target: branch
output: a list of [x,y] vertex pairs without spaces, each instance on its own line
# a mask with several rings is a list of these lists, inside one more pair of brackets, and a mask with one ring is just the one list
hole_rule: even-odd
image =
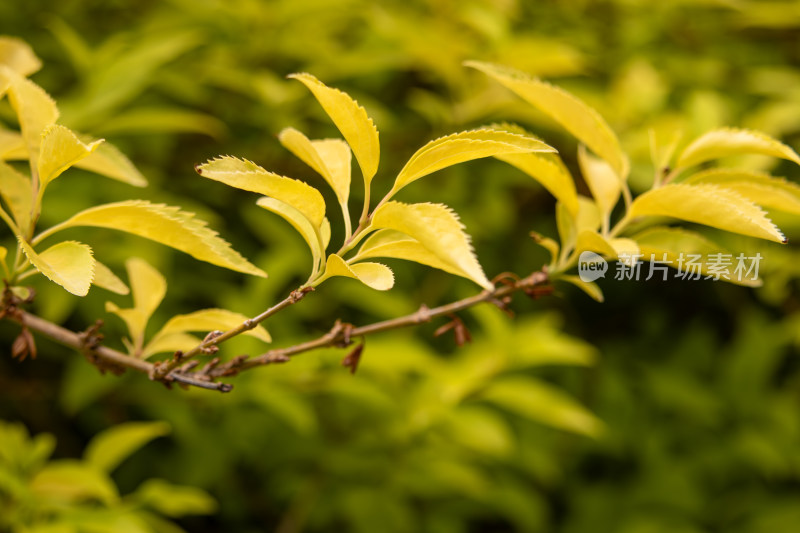
[[313,291],[313,287],[303,287],[291,292],[286,298],[255,317],[247,320],[238,326],[217,335],[209,335],[199,344],[187,352],[176,352],[171,362],[155,363],[152,379],[161,380],[190,359],[200,354],[214,353],[214,347],[230,339],[256,327],[260,323],[287,307],[296,303],[303,299],[307,293]]
[[119,374],[129,368],[148,375],[152,379],[168,384],[178,382],[186,385],[224,392],[229,392],[233,387],[228,384],[199,379],[177,372],[173,372],[160,378],[154,376],[155,365],[151,363],[98,344],[97,325],[82,333],[77,333],[15,307],[12,312],[7,312],[6,317],[14,320],[23,326],[61,344],[81,352],[96,366],[102,371],[106,370]]
[[491,302],[503,308],[512,294],[521,291],[536,297],[536,288],[548,282],[547,270],[541,270],[533,273],[525,278],[504,284],[492,290],[486,290],[474,296],[431,309],[423,305],[414,313],[404,316],[359,327],[355,327],[337,322],[328,332],[316,339],[285,348],[274,349],[256,357],[248,359],[241,359],[237,365],[223,365],[209,375],[215,377],[232,375],[241,371],[264,365],[288,361],[291,356],[319,348],[330,347],[343,347],[349,345],[352,338],[425,323],[437,317],[450,315],[484,302]]
[[450,315],[488,301],[505,310],[512,294],[521,291],[535,297],[541,292],[540,286],[548,282],[548,273],[543,269],[524,278],[506,282],[493,290],[486,290],[476,295],[431,309],[423,305],[415,312],[405,316],[357,327],[337,321],[331,330],[316,339],[284,348],[271,350],[255,358],[237,357],[221,365],[217,357],[198,371],[192,371],[199,361],[188,359],[202,353],[209,353],[211,348],[254,327],[279,311],[300,301],[312,288],[305,288],[294,291],[286,298],[259,315],[224,333],[209,337],[184,355],[175,357],[168,362],[152,363],[98,344],[102,337],[98,333],[100,322],[83,333],[77,333],[15,307],[4,307],[6,317],[61,344],[78,350],[102,371],[108,370],[118,374],[129,368],[148,375],[150,379],[170,385],[175,383],[223,392],[232,391],[232,385],[213,381],[217,378],[235,375],[244,370],[275,363],[288,362],[292,356],[323,347],[344,347],[350,345],[352,338],[425,323],[437,317]]

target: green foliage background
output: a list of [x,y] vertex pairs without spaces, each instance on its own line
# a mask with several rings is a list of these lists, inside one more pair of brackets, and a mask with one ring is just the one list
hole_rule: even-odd
[[[41,340],[39,360],[21,363],[0,357],[0,417],[56,436],[55,457],[77,457],[94,434],[128,420],[167,421],[173,432],[130,457],[113,475],[124,495],[154,476],[208,490],[220,504],[216,515],[178,520],[187,531],[526,531],[614,533],[794,532],[800,522],[800,384],[797,248],[758,244],[768,257],[762,265],[765,287],[753,290],[711,282],[605,282],[606,303],[602,305],[573,290],[536,301],[517,300],[513,322],[488,307],[465,315],[475,342],[457,351],[449,338],[432,339],[436,324],[370,338],[359,372],[353,377],[338,366],[343,353],[331,349],[243,375],[231,395],[166,390],[138,376],[102,377],[78,355]],[[83,236],[119,274],[125,257],[136,254],[160,268],[171,288],[154,322],[212,305],[254,315],[301,282],[308,252],[289,226],[252,205],[252,196],[197,178],[192,166],[222,152],[246,157],[272,170],[320,185],[321,181],[280,147],[274,135],[290,125],[321,139],[336,132],[301,86],[283,77],[304,70],[348,92],[367,108],[381,131],[383,162],[374,183],[382,196],[405,159],[421,144],[439,135],[501,119],[516,120],[557,148],[573,168],[577,145],[549,121],[460,63],[473,58],[507,64],[555,81],[595,106],[618,132],[633,161],[632,187],[650,185],[648,130],[665,133],[681,127],[685,140],[720,125],[758,128],[797,148],[800,144],[800,3],[741,1],[406,1],[324,0],[16,1],[0,2],[0,32],[27,40],[46,65],[33,79],[57,98],[66,126],[109,139],[131,158],[152,183],[139,196],[196,210],[271,278],[249,280],[136,239],[94,231]],[[497,162],[481,161],[447,170],[402,192],[404,201],[442,201],[460,211],[487,274],[532,272],[546,259],[527,237],[530,230],[554,236],[553,200],[527,178]],[[326,331],[337,317],[357,324],[387,318],[473,293],[470,282],[396,262],[397,288],[383,295],[344,280],[331,283],[267,324],[276,342],[288,344]],[[102,308],[109,295],[95,290],[83,301],[42,282],[37,301],[39,314],[79,330],[102,315],[109,339],[123,330]],[[92,204],[132,197],[127,186],[76,174],[54,183],[44,216],[56,221]],[[550,383],[557,398],[532,396],[513,382]],[[604,429],[592,438],[594,422],[580,419],[576,400],[603,421]],[[236,339],[227,353],[259,353],[256,341]],[[777,219],[791,241],[800,238],[797,222]],[[797,180],[798,170],[782,162],[771,172]],[[489,402],[491,387],[505,387],[506,402]],[[15,328],[3,323],[3,346],[10,346]],[[728,248],[750,252],[755,244],[732,240]],[[753,168],[776,166],[775,160],[750,159]]]

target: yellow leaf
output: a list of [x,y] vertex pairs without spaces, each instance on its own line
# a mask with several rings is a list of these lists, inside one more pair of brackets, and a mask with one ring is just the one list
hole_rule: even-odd
[[617,259],[629,266],[636,262],[640,252],[639,248],[635,241],[625,238],[620,238],[606,239],[596,232],[588,230],[584,230],[578,236],[576,247],[576,251],[580,253],[584,251],[592,251],[603,255],[610,259]]
[[592,251],[611,258],[616,258],[616,251],[601,235],[593,231],[585,230],[579,233],[575,247],[577,252],[580,253],[584,251]]
[[301,212],[311,223],[315,228],[319,227],[325,214],[325,203],[320,192],[304,182],[272,173],[249,161],[227,156],[223,156],[196,167],[197,172],[202,176],[224,183],[230,186],[271,197],[289,205]]
[[577,276],[566,275],[564,276],[559,276],[555,281],[563,281],[571,284],[577,287],[596,301],[601,303],[605,300],[602,291],[596,283],[584,281]]
[[331,236],[331,227],[330,222],[327,217],[323,219],[323,223],[320,229],[320,234],[322,241],[322,250],[323,252],[327,249],[330,242]]
[[714,184],[735,191],[758,205],[794,214],[800,214],[800,186],[795,183],[760,172],[738,170],[712,169],[692,175],[681,183],[688,184]]
[[0,268],[1,266],[5,275],[5,279],[12,279],[9,271],[8,266],[5,262],[7,255],[7,250],[4,246],[0,246]]
[[52,125],[44,129],[38,164],[38,171],[40,183],[40,198],[45,187],[67,169],[96,150],[103,140],[98,140],[87,145],[80,141],[74,133],[64,126]]
[[312,75],[307,73],[300,73],[287,76],[301,82],[310,90],[346,140],[360,165],[367,189],[377,170],[380,157],[380,150],[378,132],[372,120],[361,106],[347,94],[337,89],[328,87]]
[[10,209],[14,219],[21,231],[26,232],[30,228],[32,203],[33,201],[31,180],[18,172],[12,167],[0,160],[0,196]]
[[147,181],[144,177],[125,155],[120,152],[116,147],[105,141],[94,151],[85,158],[77,162],[75,166],[101,175],[119,181],[138,187],[146,187]]
[[604,221],[607,221],[621,194],[622,184],[610,165],[601,159],[595,157],[588,153],[582,144],[578,152],[578,159],[582,174],[599,208]]
[[201,341],[199,337],[185,333],[174,333],[154,338],[143,348],[141,357],[146,359],[160,353],[173,353],[177,351],[186,351],[198,345]]
[[[638,243],[644,260],[667,261],[667,265],[675,269],[689,271],[688,265],[690,258],[697,266],[700,275],[704,276],[711,275],[710,268],[713,256],[729,254],[735,262],[735,256],[698,233],[681,228],[674,228],[658,226],[639,232],[631,238]],[[739,280],[737,275],[719,278],[738,285],[753,286],[760,286],[763,282],[743,277]],[[693,272],[685,272],[692,277]]]
[[556,206],[556,219],[557,227],[561,243],[562,252],[568,251],[573,249],[576,243],[577,236],[582,232],[587,230],[593,232],[597,230],[601,224],[601,217],[600,212],[596,204],[592,199],[579,195],[578,198],[578,209],[577,214],[571,215],[563,203],[559,202]]
[[558,258],[560,250],[560,246],[558,242],[553,239],[544,236],[535,232],[531,232],[531,236],[534,240],[535,243],[542,247],[550,253],[551,257],[551,261],[555,262]]
[[527,153],[525,154],[507,154],[494,156],[498,159],[512,165],[537,181],[546,189],[573,214],[577,213],[578,207],[577,194],[573,178],[561,159],[557,154],[541,153]]
[[535,138],[492,128],[485,128],[456,133],[431,141],[417,151],[409,160],[400,172],[392,190],[392,194],[413,181],[446,167],[476,159],[506,154],[517,154],[535,152],[556,152],[553,148]]
[[95,263],[95,277],[93,281],[94,285],[105,289],[120,295],[127,295],[130,291],[123,281],[116,276],[107,266],[97,261]]
[[29,45],[20,39],[7,36],[0,36],[0,65],[4,65],[22,76],[29,76],[39,70],[42,66],[41,62]]
[[143,259],[132,257],[126,261],[126,267],[133,297],[133,307],[125,309],[120,308],[112,302],[106,302],[106,311],[116,314],[126,323],[131,338],[134,344],[132,355],[139,356],[143,345],[145,330],[148,321],[165,296],[167,287],[166,280],[159,272]]
[[724,128],[710,131],[698,138],[682,151],[678,159],[678,166],[685,167],[696,165],[703,162],[728,156],[746,154],[758,154],[782,158],[800,164],[800,157],[793,149],[761,132],[743,129]]
[[[280,216],[290,223],[301,235],[308,245],[311,251],[315,267],[321,261],[324,256],[324,250],[321,232],[314,228],[309,220],[299,211],[290,205],[273,198],[267,197],[262,197],[257,200],[257,205],[274,213]],[[328,224],[328,236],[331,228]]]
[[59,113],[55,103],[49,95],[39,86],[8,68],[0,65],[0,84],[4,78],[8,84],[8,94],[11,104],[17,115],[23,137],[27,146],[30,159],[33,167],[37,167],[42,134],[46,127],[56,123]]
[[91,248],[85,244],[73,241],[66,241],[56,244],[38,255],[24,239],[17,237],[23,251],[32,265],[47,278],[61,286],[70,293],[80,296],[85,296],[88,292],[94,277],[95,261],[93,257]]
[[357,254],[350,262],[360,261],[364,259],[379,257],[409,260],[457,275],[461,275],[460,271],[444,261],[413,238],[401,232],[389,229],[382,229],[371,234],[361,246]]
[[462,276],[470,279],[486,289],[493,290],[493,285],[486,277],[476,258],[469,238],[455,213],[449,207],[439,204],[424,203],[416,204],[408,204],[391,201],[377,208],[373,215],[370,227],[374,229],[392,229],[409,235]]
[[664,216],[677,218],[717,228],[735,233],[761,238],[781,243],[787,242],[780,230],[768,219],[759,207],[738,193],[715,185],[700,184],[696,185],[672,184],[645,193],[636,198],[631,205],[628,213],[629,217],[648,216]]
[[328,139],[312,141],[299,131],[293,128],[287,128],[280,132],[279,137],[281,144],[318,173],[327,181],[334,191],[340,203],[346,206],[349,196],[351,177],[351,152],[347,143],[339,139]]
[[585,144],[595,153],[609,163],[621,179],[626,179],[629,171],[629,163],[619,144],[617,137],[602,117],[593,109],[571,94],[557,87],[519,71],[505,67],[488,63],[468,60],[465,65],[481,71],[494,79],[540,110],[558,123],[579,140]]
[[133,200],[106,204],[84,210],[58,226],[58,229],[79,226],[89,226],[120,230],[152,240],[184,252],[199,260],[239,272],[266,277],[266,273],[251,264],[222,239],[202,221],[195,218],[193,213],[183,212],[179,208],[140,200]]
[[[142,357],[147,358],[157,353],[188,349],[197,344],[194,336],[186,335],[187,332],[208,332],[216,330],[225,331],[240,325],[249,318],[244,315],[222,309],[205,309],[191,313],[172,317],[149,341],[142,351]],[[258,325],[256,327],[242,333],[256,338],[264,342],[271,342],[271,338],[264,326]]]
[[[153,340],[161,336],[169,334],[191,332],[209,332],[215,330],[225,331],[239,326],[250,318],[242,314],[223,309],[211,308],[172,317],[154,336]],[[258,325],[255,328],[245,331],[243,335],[248,335],[267,343],[271,342],[271,338],[264,326]]]
[[383,291],[391,289],[394,284],[394,277],[392,271],[384,265],[377,263],[367,262],[351,264],[346,263],[341,257],[335,254],[330,254],[327,259],[324,275],[314,282],[312,286],[317,286],[326,280],[332,277],[337,276],[347,277],[359,280],[370,288]]
[[[16,132],[0,128],[0,160],[27,159],[27,151],[24,140],[20,134]],[[4,93],[0,90],[0,97]],[[2,83],[2,78],[0,78],[0,83]]]

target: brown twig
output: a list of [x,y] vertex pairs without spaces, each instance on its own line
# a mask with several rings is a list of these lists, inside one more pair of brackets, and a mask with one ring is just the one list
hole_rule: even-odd
[[287,362],[292,356],[322,347],[345,347],[351,344],[353,338],[425,323],[437,317],[450,315],[482,303],[506,302],[511,295],[520,291],[534,297],[539,296],[548,279],[546,270],[541,270],[521,279],[506,283],[492,290],[486,290],[476,295],[431,309],[423,305],[415,312],[405,316],[358,327],[337,321],[329,331],[318,338],[288,347],[271,350],[256,357],[239,356],[225,363],[213,360],[200,370],[194,370],[198,365],[197,360],[187,361],[190,357],[213,351],[212,347],[250,329],[279,311],[301,300],[312,289],[308,288],[294,291],[286,298],[263,313],[224,333],[208,335],[198,346],[168,361],[152,363],[101,345],[102,336],[98,332],[100,324],[96,324],[83,333],[76,333],[16,307],[10,312],[4,313],[4,318],[15,320],[24,327],[81,352],[100,369],[120,373],[129,368],[148,375],[150,379],[170,385],[175,383],[223,392],[232,390],[232,385],[213,381],[219,377],[235,375],[242,371],[263,365]]
[[518,291],[529,293],[535,288],[547,283],[548,278],[546,270],[533,273],[525,278],[503,285],[492,290],[486,290],[474,296],[431,309],[423,305],[415,312],[405,316],[379,322],[359,327],[347,327],[338,321],[331,330],[316,339],[285,348],[274,349],[256,357],[244,360],[238,368],[239,371],[275,362],[276,358],[284,359],[301,353],[320,348],[345,346],[350,343],[344,341],[356,337],[362,337],[379,332],[416,325],[427,322],[436,317],[450,315],[481,303],[502,300]]
[[283,300],[253,318],[246,320],[236,327],[224,332],[212,332],[200,343],[189,351],[178,354],[170,361],[157,366],[152,374],[153,379],[160,380],[172,372],[191,358],[200,354],[215,353],[214,348],[220,344],[253,328],[271,316],[303,299],[309,292],[313,291],[313,287],[304,287],[293,291]]

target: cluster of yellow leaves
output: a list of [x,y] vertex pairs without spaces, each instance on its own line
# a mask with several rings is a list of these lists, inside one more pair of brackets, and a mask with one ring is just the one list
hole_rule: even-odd
[[[613,260],[650,252],[671,256],[693,250],[712,253],[719,248],[694,231],[659,226],[634,235],[625,235],[632,221],[669,217],[777,242],[786,240],[761,207],[800,213],[800,186],[765,174],[725,169],[702,170],[677,183],[655,183],[652,189],[632,199],[627,182],[630,165],[613,130],[595,110],[570,93],[524,73],[496,65],[473,61],[465,64],[483,72],[553,119],[581,142],[576,159],[592,198],[577,195],[575,180],[554,149],[516,125],[502,124],[456,133],[432,140],[416,151],[397,174],[390,192],[372,210],[370,200],[371,184],[380,166],[379,132],[366,110],[345,92],[329,87],[308,73],[289,75],[309,89],[344,139],[311,139],[293,127],[280,132],[279,142],[327,181],[335,194],[345,226],[344,241],[336,253],[328,253],[331,230],[322,193],[305,182],[273,173],[250,161],[225,155],[195,167],[200,176],[261,195],[256,204],[286,219],[301,235],[311,250],[312,266],[307,285],[315,286],[334,276],[352,277],[379,291],[393,287],[394,276],[386,265],[364,260],[382,257],[412,260],[471,280],[487,290],[493,288],[475,255],[470,239],[457,215],[447,206],[429,203],[407,204],[392,199],[402,188],[443,168],[480,158],[493,157],[512,165],[543,185],[557,200],[556,216],[560,242],[543,237],[538,241],[552,253],[551,273],[578,286],[600,300],[599,289],[564,274],[584,251],[593,251]],[[163,243],[204,261],[249,274],[265,275],[191,214],[169,206],[133,201],[96,206],[36,236],[33,232],[47,185],[73,165],[137,186],[146,183],[130,163],[107,143],[88,140],[57,124],[58,110],[50,97],[26,77],[41,66],[29,48],[17,40],[0,40],[0,97],[6,93],[19,118],[20,132],[0,130],[0,180],[2,199],[10,213],[0,212],[17,237],[20,249],[34,269],[75,294],[85,295],[92,283],[121,292],[124,285],[95,259],[88,245],[73,241],[60,242],[40,252],[35,249],[44,238],[70,226],[91,226],[122,230]],[[769,155],[800,163],[800,158],[791,148],[763,134],[749,130],[723,129],[711,131],[687,145],[674,159],[673,177],[709,161],[743,153]],[[354,231],[350,211],[353,155],[364,179],[364,206]],[[26,176],[3,160],[28,159],[32,175]],[[621,197],[625,200],[624,214],[614,227],[611,223]],[[661,162],[669,165],[675,146]],[[132,342],[135,349],[142,350],[136,333]]]
[[[446,167],[480,158],[495,157],[518,167],[540,181],[557,196],[573,207],[577,202],[574,185],[554,149],[517,127],[504,125],[460,132],[431,141],[417,151],[399,172],[390,191],[374,210],[370,213],[370,185],[379,168],[380,148],[378,131],[365,109],[344,92],[327,86],[311,75],[304,73],[288,76],[301,82],[310,90],[345,139],[311,140],[295,129],[287,128],[279,134],[280,143],[324,178],[333,190],[340,205],[345,225],[344,243],[338,252],[326,256],[330,231],[323,200],[319,192],[302,182],[272,173],[250,162],[226,156],[215,159],[196,167],[200,175],[242,189],[266,195],[257,201],[258,205],[286,219],[303,237],[312,252],[312,267],[308,285],[315,286],[334,276],[352,277],[375,289],[385,290],[393,287],[394,277],[388,266],[363,260],[380,257],[410,260],[465,277],[487,289],[492,287],[475,256],[470,240],[456,214],[447,206],[429,203],[407,204],[390,200],[401,189],[417,180]],[[348,204],[351,182],[351,154],[355,156],[363,176],[365,200],[359,224],[354,233]],[[359,250],[348,259],[344,255],[366,238]]]
[[[598,286],[562,273],[576,264],[580,252],[592,251],[611,259],[655,256],[668,258],[670,265],[677,268],[679,254],[699,254],[704,257],[724,251],[703,236],[688,229],[656,226],[622,239],[632,221],[658,220],[654,217],[669,217],[780,243],[786,243],[784,235],[767,217],[762,207],[800,215],[800,186],[782,179],[759,173],[721,168],[700,171],[690,175],[681,182],[664,185],[657,181],[652,189],[632,200],[627,184],[629,163],[614,132],[596,111],[574,96],[561,89],[521,72],[488,63],[471,61],[465,64],[490,76],[547,115],[579,140],[578,164],[593,198],[575,196],[572,178],[564,167],[551,159],[546,171],[539,162],[540,180],[557,199],[557,221],[561,244],[547,238],[539,238],[539,243],[552,254],[551,276],[576,285],[598,300],[603,300]],[[706,162],[741,154],[758,154],[782,158],[800,164],[800,156],[791,148],[760,132],[738,129],[723,128],[706,133],[689,144],[675,157],[673,177]],[[611,229],[610,220],[621,196],[625,198],[625,214],[617,225]],[[674,142],[657,170],[669,165],[676,146]],[[755,284],[754,280],[742,280],[741,284]],[[527,172],[525,165],[515,165]]]
[[[127,293],[127,288],[107,267],[95,259],[91,248],[86,244],[74,241],[59,242],[42,251],[38,250],[42,241],[64,229],[77,226],[103,227],[128,232],[168,245],[209,263],[249,274],[265,276],[264,272],[248,262],[202,222],[177,208],[140,201],[130,201],[98,206],[78,213],[68,220],[36,235],[35,231],[47,186],[71,167],[80,168],[139,187],[146,185],[146,180],[118,150],[102,140],[88,140],[58,123],[59,113],[55,103],[46,92],[27,77],[38,70],[41,64],[29,47],[17,39],[0,37],[0,97],[7,96],[19,122],[19,132],[0,128],[0,198],[5,206],[0,206],[0,215],[15,235],[19,249],[14,271],[3,262],[9,280],[20,279],[34,273],[40,273],[75,295],[85,296],[93,283],[117,293]],[[26,175],[9,161],[28,160],[30,173]],[[26,260],[32,270],[23,271]],[[3,248],[3,260],[7,254]]]

